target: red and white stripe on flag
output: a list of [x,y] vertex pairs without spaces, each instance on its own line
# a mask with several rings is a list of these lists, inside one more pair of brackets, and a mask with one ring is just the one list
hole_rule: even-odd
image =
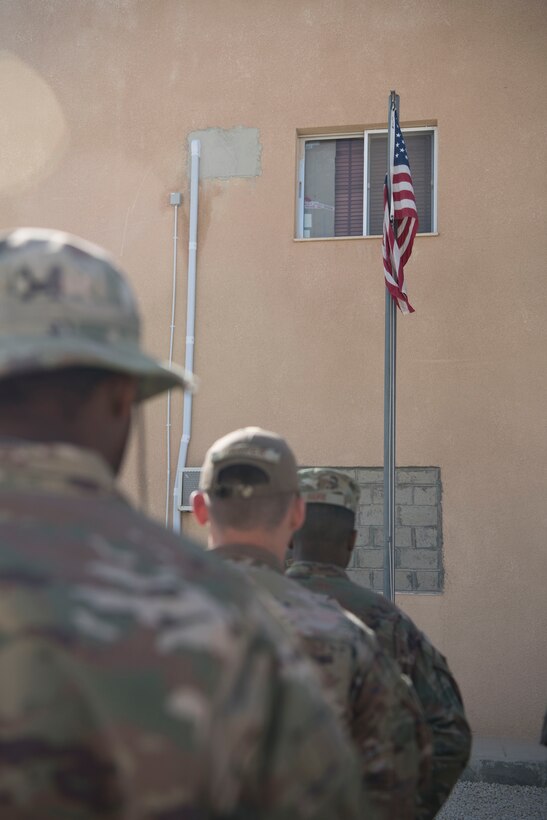
[[396,112],[392,110],[390,127],[392,131],[393,154],[390,160],[390,169],[392,200],[390,204],[386,174],[384,189],[383,254],[383,260],[386,286],[403,314],[415,312],[408,299],[404,277],[404,267],[411,255],[414,239],[418,229],[418,215],[406,147],[399,125]]

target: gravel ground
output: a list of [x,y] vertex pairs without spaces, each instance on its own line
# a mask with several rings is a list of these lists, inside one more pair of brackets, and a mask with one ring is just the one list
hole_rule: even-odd
[[441,811],[437,816],[437,820],[547,820],[547,789],[527,786],[515,786],[469,782],[460,782],[456,786],[449,799]]

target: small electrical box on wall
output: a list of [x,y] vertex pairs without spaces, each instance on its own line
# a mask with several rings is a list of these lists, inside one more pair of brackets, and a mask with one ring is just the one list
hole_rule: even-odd
[[179,510],[184,512],[188,512],[192,510],[190,499],[191,494],[199,488],[199,481],[201,468],[185,468],[182,472],[182,483],[181,502]]

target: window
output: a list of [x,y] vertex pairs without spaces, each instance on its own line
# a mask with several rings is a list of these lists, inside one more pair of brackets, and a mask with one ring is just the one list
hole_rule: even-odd
[[[303,137],[299,139],[300,155],[297,201],[297,237],[302,238],[373,236],[382,234],[383,212],[383,188],[387,159],[387,130],[368,130],[363,133],[340,136]],[[436,232],[436,129],[431,127],[403,129],[410,160],[421,233]]]

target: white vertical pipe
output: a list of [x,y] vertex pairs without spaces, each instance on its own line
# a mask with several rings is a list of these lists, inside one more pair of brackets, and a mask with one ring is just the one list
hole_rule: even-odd
[[[200,140],[191,140],[191,171],[188,261],[187,306],[185,370],[193,373],[195,321],[197,244],[198,212],[199,181]],[[191,433],[192,409],[192,394],[189,390],[184,393],[183,414],[183,425],[173,493],[173,530],[178,533],[181,529],[181,515],[180,508],[182,497],[182,475],[186,465],[187,456]]]
[[[171,314],[170,333],[169,356],[168,361],[171,366],[173,358],[176,298],[177,270],[178,221],[178,210],[180,199],[180,194],[171,194],[171,202],[174,206],[173,258],[172,291],[172,305]],[[168,527],[169,523],[171,480],[171,391],[167,392],[166,443],[167,472],[166,477],[166,495],[165,526]]]

